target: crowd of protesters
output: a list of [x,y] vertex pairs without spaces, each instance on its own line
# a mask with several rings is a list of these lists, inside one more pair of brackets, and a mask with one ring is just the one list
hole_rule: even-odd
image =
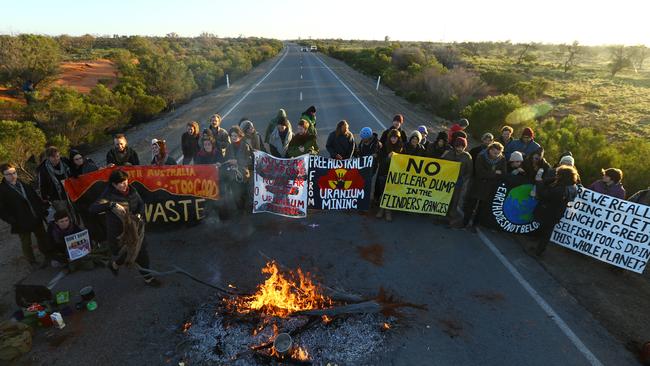
[[[515,185],[534,184],[532,194],[539,200],[536,215],[542,220],[536,254],[541,254],[545,249],[554,226],[561,218],[567,205],[577,194],[577,184],[581,183],[573,156],[567,151],[554,166],[545,159],[543,147],[535,141],[535,132],[526,126],[517,139],[511,126],[503,126],[502,130],[483,134],[479,144],[470,148],[466,131],[470,121],[462,119],[439,131],[430,139],[430,128],[423,125],[408,133],[404,129],[404,117],[398,113],[391,121],[391,126],[380,134],[369,127],[360,128],[358,143],[346,120],[341,120],[327,138],[326,153],[335,160],[373,155],[374,199],[377,207],[385,188],[391,159],[394,153],[449,160],[460,163],[460,170],[447,215],[447,224],[450,228],[475,230],[481,210],[485,208],[496,186],[505,180]],[[11,226],[11,232],[19,236],[25,258],[34,266],[63,265],[68,263],[64,237],[88,229],[93,242],[107,242],[113,255],[108,267],[115,275],[125,259],[120,247],[120,239],[125,229],[124,216],[128,214],[143,225],[144,219],[144,204],[136,189],[129,184],[128,174],[118,168],[110,175],[108,186],[95,202],[70,202],[61,181],[99,170],[98,165],[77,150],[71,150],[68,157],[62,157],[58,149],[52,146],[45,148],[44,158],[38,167],[35,187],[18,178],[18,167],[10,162],[0,165],[3,178],[0,184],[0,218]],[[306,154],[319,154],[320,150],[317,142],[316,107],[311,106],[301,113],[295,132],[284,108],[267,125],[263,137],[249,118],[242,118],[238,124],[226,130],[221,126],[222,120],[220,114],[212,114],[204,130],[197,121],[189,122],[181,138],[182,164],[215,165],[219,167],[221,192],[227,194],[236,208],[242,212],[248,211],[251,203],[254,150],[264,151],[278,158],[291,158]],[[116,134],[113,140],[113,147],[106,153],[106,165],[110,167],[142,164],[136,151],[129,146],[126,135]],[[588,186],[594,191],[624,199],[623,173],[619,168],[602,169],[602,177]],[[164,139],[152,139],[151,144],[150,166],[176,165]],[[650,205],[650,189],[633,194],[628,200],[646,205]],[[144,240],[135,263],[146,269],[149,263],[146,242]],[[36,238],[39,250],[46,260],[37,264],[32,246],[32,233]],[[394,212],[378,207],[376,217],[392,221]],[[141,271],[146,284],[157,285],[157,279]]]

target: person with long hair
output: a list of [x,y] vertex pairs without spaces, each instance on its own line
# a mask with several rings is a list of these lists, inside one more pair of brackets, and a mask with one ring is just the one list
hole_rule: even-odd
[[221,153],[217,150],[215,140],[211,136],[203,139],[202,144],[202,148],[196,155],[194,159],[194,165],[209,165],[213,164],[218,165],[223,162],[223,157]]
[[191,164],[196,154],[200,149],[199,141],[201,134],[199,123],[195,121],[187,123],[187,131],[182,134],[181,141],[181,146],[183,157],[182,165],[186,165]]
[[286,157],[288,147],[293,137],[293,133],[292,128],[290,121],[286,118],[280,118],[277,123],[276,127],[271,133],[269,139],[269,148],[270,154],[275,157],[282,158]]
[[[379,159],[377,176],[375,184],[375,190],[374,192],[375,200],[380,204],[385,187],[390,165],[391,159],[394,153],[403,153],[404,145],[399,129],[392,129],[387,133],[386,140],[386,144],[384,144],[379,154]],[[387,209],[379,208],[376,217],[379,218],[385,217],[386,221],[392,221],[392,211]]]
[[330,133],[327,140],[326,146],[331,158],[340,160],[345,159],[349,159],[353,156],[355,148],[354,136],[349,130],[349,123],[345,120],[340,120],[337,125],[336,130]]
[[615,168],[602,169],[602,178],[592,183],[588,188],[599,193],[622,199],[624,199],[626,192],[623,186],[622,182],[623,178],[623,174],[622,170]]
[[465,150],[467,147],[467,140],[462,137],[457,137],[454,141],[452,150],[447,151],[441,158],[447,160],[458,162],[461,164],[459,176],[456,182],[451,201],[448,209],[449,227],[456,228],[461,228],[463,223],[465,201],[471,182],[473,167],[473,163],[471,155]]
[[250,184],[253,170],[253,150],[244,140],[245,135],[239,126],[232,126],[229,131],[230,139],[231,143],[226,150],[225,161],[221,166],[220,175],[223,179],[223,185],[227,185],[230,189],[234,203],[240,210],[245,208],[249,203],[252,192]]
[[561,219],[569,202],[573,201],[577,195],[579,176],[577,170],[572,166],[559,166],[556,171],[556,176],[551,180],[545,180],[540,177],[536,179],[536,196],[539,202],[535,210],[535,216],[540,220],[541,226],[538,230],[539,235],[535,254],[538,256],[542,255],[546,248],[553,232],[554,227]]
[[527,179],[532,185],[536,180],[537,176],[539,176],[543,179],[549,178],[551,175],[551,166],[546,160],[544,156],[544,149],[541,147],[536,150],[536,151],[529,155],[525,156],[524,161],[522,166],[526,174]]
[[166,141],[164,140],[153,139],[151,144],[152,152],[152,158],[151,165],[157,166],[172,165],[176,165],[176,161],[169,156],[167,149]]

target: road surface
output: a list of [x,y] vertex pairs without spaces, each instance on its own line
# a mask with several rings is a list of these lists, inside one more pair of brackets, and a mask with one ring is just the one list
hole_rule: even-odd
[[[533,260],[529,257],[506,235],[483,230],[477,234],[436,225],[429,216],[396,213],[392,223],[375,219],[372,213],[311,211],[305,220],[288,219],[265,214],[245,216],[235,221],[219,222],[211,219],[192,227],[181,226],[148,233],[153,268],[168,269],[173,263],[211,281],[252,287],[262,278],[259,272],[265,261],[259,254],[260,249],[291,267],[299,266],[315,273],[328,284],[371,296],[382,286],[406,301],[428,305],[428,311],[414,313],[393,330],[385,350],[373,356],[368,364],[424,365],[635,365],[633,357]],[[116,279],[105,268],[87,272],[76,272],[60,280],[55,290],[77,290],[88,284],[95,286],[99,304],[97,312],[76,314],[68,319],[69,328],[64,335],[39,333],[35,340],[34,350],[18,364],[75,365],[92,359],[96,365],[177,364],[175,349],[181,324],[191,316],[193,310],[214,295],[212,291],[182,277],[165,277],[163,288],[145,288],[135,271],[123,270]],[[312,104],[316,106],[321,154],[325,154],[325,140],[340,119],[347,119],[355,135],[365,125],[379,132],[390,124],[392,116],[380,113],[340,80],[323,54],[301,52],[297,45],[288,45],[286,51],[257,71],[247,86],[224,98],[219,110],[224,116],[224,128],[236,123],[243,117],[253,120],[261,133],[278,108],[285,108],[294,126],[301,112]],[[209,106],[196,107],[200,113],[189,108],[174,117],[175,142],[184,129],[183,119],[200,119],[203,123],[213,111]],[[383,247],[383,266],[370,263],[359,256],[357,246],[377,245]],[[51,269],[32,274],[28,282],[47,282],[57,271]],[[139,143],[146,148],[145,140],[164,130],[142,131]]]

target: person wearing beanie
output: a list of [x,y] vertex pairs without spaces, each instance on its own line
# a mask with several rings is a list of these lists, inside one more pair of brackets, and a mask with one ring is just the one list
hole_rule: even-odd
[[457,180],[447,214],[449,218],[449,227],[456,228],[461,228],[463,223],[465,200],[471,181],[473,169],[473,164],[471,155],[465,150],[467,146],[467,139],[460,137],[454,140],[453,149],[444,153],[441,158],[446,160],[459,162],[461,164],[459,176]]
[[317,135],[316,124],[316,107],[312,105],[312,106],[309,107],[301,114],[300,119],[308,120],[310,128],[309,133],[314,135],[316,136]]
[[512,127],[506,125],[501,128],[500,133],[501,131],[500,135],[497,140],[499,142],[505,147],[512,141],[513,141],[512,135],[514,131]]
[[448,141],[453,144],[453,142],[456,136],[454,136],[455,133],[463,131],[467,128],[469,127],[469,122],[468,120],[463,118],[464,119],[460,119],[457,123],[455,123],[449,128],[448,133]]
[[387,140],[388,135],[391,130],[396,130],[400,132],[400,136],[402,140],[402,144],[405,146],[407,143],[407,136],[405,132],[401,128],[404,121],[404,117],[400,114],[398,114],[393,117],[392,126],[383,132],[380,138],[381,145],[385,145]]
[[615,168],[610,168],[601,170],[602,174],[602,178],[592,183],[588,188],[599,193],[622,199],[624,199],[626,192],[622,184],[623,174],[622,170]]
[[65,241],[65,237],[83,231],[70,217],[67,211],[57,211],[54,215],[54,221],[48,225],[47,233],[48,235],[50,248],[49,250],[52,267],[58,267],[65,263],[69,263],[69,257],[67,253],[67,247]]
[[195,121],[187,123],[187,129],[181,137],[181,148],[183,156],[182,163],[183,165],[187,165],[191,164],[196,154],[200,149],[199,143],[200,137],[200,130],[199,123]]
[[381,144],[379,141],[378,135],[372,131],[371,127],[365,127],[360,130],[359,136],[360,140],[355,151],[355,157],[373,156],[372,174],[374,175],[376,173],[378,165],[378,155],[381,148]]
[[485,150],[488,146],[494,142],[494,136],[490,133],[484,133],[481,138],[481,144],[472,148],[469,152],[472,157],[472,161],[476,162],[476,160],[479,154]]
[[336,130],[329,134],[326,144],[326,148],[329,153],[331,158],[339,160],[349,159],[353,157],[355,148],[354,136],[349,130],[349,123],[345,120],[341,120],[337,125]]
[[417,156],[425,156],[426,150],[420,142],[422,139],[422,134],[417,130],[412,131],[405,149],[404,153],[408,155]]
[[470,191],[464,209],[464,218],[463,222],[464,226],[472,231],[475,231],[475,226],[478,222],[479,217],[478,212],[487,206],[494,193],[497,186],[506,174],[507,165],[505,157],[503,153],[504,146],[498,142],[493,142],[480,152],[473,164],[475,172]]
[[311,132],[310,123],[307,119],[301,119],[298,123],[296,132],[290,142],[287,151],[287,158],[297,157],[306,154],[318,155],[319,151],[316,135]]
[[425,149],[426,150],[431,143],[432,142],[428,140],[428,130],[426,126],[425,125],[421,125],[417,127],[418,133],[419,131],[422,136],[422,141],[421,139],[420,143]]
[[241,118],[239,126],[241,128],[245,135],[244,139],[246,143],[248,143],[253,150],[256,150],[266,152],[265,146],[261,136],[257,131],[254,126],[253,122],[246,118]]
[[287,119],[287,114],[285,110],[283,109],[279,109],[276,115],[273,119],[271,119],[266,129],[264,138],[264,142],[268,144],[269,142],[270,137],[273,132],[277,127],[278,123],[281,119]]
[[426,150],[426,156],[432,158],[441,158],[443,154],[447,151],[452,149],[451,145],[448,142],[448,135],[446,131],[442,131],[438,133],[438,134],[435,140],[430,143]]
[[511,141],[506,147],[506,153],[505,151],[506,158],[509,158],[510,154],[515,151],[520,151],[525,159],[527,155],[529,155],[539,150],[541,146],[534,140],[534,133],[532,129],[526,126],[522,132],[520,139]]
[[269,146],[269,150],[270,154],[276,157],[282,158],[286,158],[286,153],[290,142],[293,137],[293,133],[290,121],[286,118],[282,118],[277,121],[276,127],[272,132],[268,140]]
[[92,159],[85,157],[76,149],[71,149],[69,153],[70,169],[70,176],[75,178],[80,176],[80,175],[89,173],[98,170],[98,167]]
[[566,155],[561,158],[559,162],[559,165],[574,166],[575,166],[575,162],[573,156],[569,155]]
[[[377,177],[375,183],[374,197],[378,205],[381,201],[388,175],[391,159],[394,153],[403,153],[404,149],[403,139],[401,138],[399,130],[393,129],[388,132],[386,144],[383,145],[380,152],[379,152]],[[376,217],[380,219],[385,216],[386,221],[392,221],[392,211],[388,209],[379,208]]]

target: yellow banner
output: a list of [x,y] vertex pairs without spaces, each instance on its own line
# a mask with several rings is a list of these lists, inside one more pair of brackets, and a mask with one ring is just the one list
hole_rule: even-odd
[[446,216],[460,169],[460,163],[438,159],[399,154],[394,153],[391,159],[389,171],[384,192],[381,199],[380,207],[387,209],[411,212],[441,215]]

